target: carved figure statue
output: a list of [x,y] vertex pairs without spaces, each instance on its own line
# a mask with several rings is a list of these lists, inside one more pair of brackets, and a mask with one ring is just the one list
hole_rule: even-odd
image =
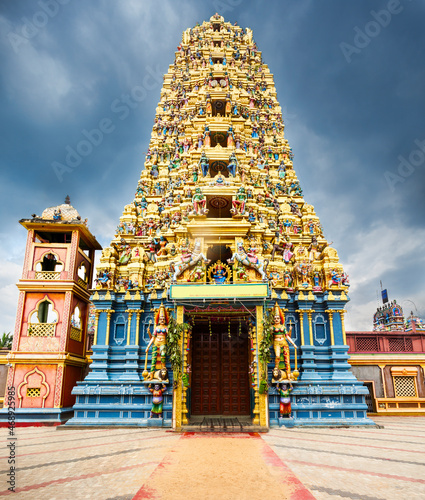
[[188,278],[189,283],[190,282],[198,282],[203,281],[204,275],[205,277],[205,272],[202,261],[198,261],[195,265]]
[[209,162],[208,158],[205,153],[206,152],[202,152],[201,157],[199,163],[203,177],[205,177],[208,175],[209,167]]
[[152,403],[151,414],[151,418],[161,418],[163,411],[163,403],[164,397],[163,395],[167,388],[165,384],[149,384],[149,391],[153,394]]
[[104,272],[100,272],[98,276],[95,280],[96,284],[101,286],[101,288],[110,288],[111,284],[111,274],[112,273],[103,271]]
[[289,263],[293,255],[292,248],[293,244],[289,241],[284,240],[283,243],[285,244],[281,244],[279,232],[276,232],[273,241],[272,239],[273,247],[271,255],[271,260],[274,260],[275,253],[277,252],[281,254],[285,262]]
[[208,209],[206,209],[206,198],[204,194],[202,193],[201,188],[197,187],[193,196],[192,197],[193,209],[192,213],[198,215],[205,215],[208,213]]
[[239,214],[243,215],[245,212],[245,206],[247,198],[247,194],[246,194],[244,186],[241,186],[238,190],[236,194],[236,196],[234,200],[232,200],[232,204],[233,208],[232,207],[231,212],[234,214]]
[[284,315],[277,302],[276,302],[273,313],[273,323],[272,327],[273,339],[273,345],[275,356],[275,370],[280,370],[279,380],[285,379],[292,380],[298,376],[298,373],[292,374],[290,363],[290,355],[288,341],[296,348],[295,343],[291,340],[292,325],[288,333],[286,329],[284,321]]
[[231,258],[226,261],[231,264],[232,264],[236,261],[242,264],[246,267],[253,268],[260,273],[263,281],[267,281],[267,266],[269,261],[266,259],[262,262],[259,257],[252,253],[253,252],[248,253],[243,246],[243,244],[240,240],[237,244],[237,248],[235,253],[233,254]]
[[284,322],[284,318],[283,313],[276,302],[273,313],[273,324],[272,328],[273,336],[273,345],[275,356],[275,368],[279,369],[281,364],[281,355],[282,353],[284,366],[287,374],[290,374],[290,365],[289,348],[287,340],[288,334]]
[[236,171],[238,166],[238,162],[235,153],[232,153],[229,158],[229,164],[227,165],[227,169],[232,177],[235,177],[236,175]]
[[174,268],[173,281],[176,281],[179,276],[187,269],[193,266],[202,260],[207,264],[210,262],[200,250],[200,240],[196,238],[194,248],[192,253],[188,247],[183,249],[182,253],[181,262],[177,264],[173,263]]
[[156,379],[156,374],[158,371],[158,381],[161,375],[161,370],[166,369],[166,348],[168,328],[169,318],[168,314],[163,304],[162,303],[155,316],[154,323],[155,325],[153,334],[146,348],[145,370],[146,370],[147,358],[149,349],[153,345],[152,349],[150,374],[144,372],[143,375],[145,379],[150,380]]
[[280,399],[280,407],[279,412],[281,418],[290,418],[291,414],[291,402],[290,393],[293,388],[291,383],[287,384],[278,384],[277,389],[279,393]]

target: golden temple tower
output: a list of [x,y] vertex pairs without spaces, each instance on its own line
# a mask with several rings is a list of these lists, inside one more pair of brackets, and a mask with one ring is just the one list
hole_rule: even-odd
[[[183,386],[174,369],[174,388],[166,391],[162,424],[178,426],[188,422],[192,413],[247,414],[260,426],[278,424],[278,392],[266,389],[272,378],[267,352],[272,346],[269,313],[276,302],[282,327],[275,325],[275,344],[278,331],[291,331],[291,346],[279,338],[291,352],[291,363],[299,364],[300,376],[293,394],[299,394],[299,406],[293,405],[295,419],[301,423],[366,423],[363,386],[348,372],[343,314],[349,285],[336,251],[328,245],[313,206],[305,202],[293,165],[293,154],[284,135],[284,122],[272,75],[253,39],[253,31],[228,23],[217,13],[207,22],[186,31],[165,77],[148,148],[135,197],[124,209],[112,244],[103,250],[98,271],[97,289],[91,297],[96,307],[96,332],[92,372],[73,392],[78,396],[73,423],[102,422],[116,423],[117,418],[148,425],[149,394],[142,376],[145,350],[153,330],[153,315],[162,302],[179,324],[190,323],[179,343]],[[134,412],[108,414],[85,398],[96,385],[99,396],[115,394],[110,383],[130,383]],[[334,412],[321,406],[319,394],[340,394],[347,383],[354,388],[350,400],[335,395],[341,408]],[[234,363],[234,375],[228,379],[223,355],[227,348]],[[228,347],[224,339],[237,336],[244,340]],[[204,386],[200,381],[204,372],[216,382]],[[202,392],[218,404],[212,407],[202,401]],[[207,359],[202,366],[195,356],[205,351]],[[274,368],[281,369],[285,353]],[[289,379],[290,366],[282,371]],[[210,347],[215,337],[218,345]]]

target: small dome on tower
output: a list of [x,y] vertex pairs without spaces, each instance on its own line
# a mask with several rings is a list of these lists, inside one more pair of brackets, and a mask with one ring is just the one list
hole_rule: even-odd
[[43,212],[41,218],[45,220],[66,221],[82,220],[78,212],[70,203],[69,195],[67,196],[64,203],[60,205],[46,208]]

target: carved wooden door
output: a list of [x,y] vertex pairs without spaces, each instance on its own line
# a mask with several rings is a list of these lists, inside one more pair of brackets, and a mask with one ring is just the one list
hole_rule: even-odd
[[193,336],[192,366],[191,411],[193,415],[250,415],[250,397],[248,367],[248,340],[246,332],[242,330],[239,336],[236,325],[232,326],[230,338],[228,334],[228,325],[212,324],[211,335],[205,326],[195,326]]

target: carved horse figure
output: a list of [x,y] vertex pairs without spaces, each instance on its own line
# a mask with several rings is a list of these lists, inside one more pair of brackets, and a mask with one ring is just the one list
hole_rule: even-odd
[[331,288],[332,285],[337,285],[339,289],[343,286],[347,286],[348,287],[350,286],[348,274],[344,272],[343,271],[340,275],[336,269],[333,269],[331,272],[330,279],[328,283],[328,288]]
[[196,264],[201,260],[207,264],[211,261],[200,251],[200,241],[198,238],[195,242],[194,248],[192,252],[188,249],[182,252],[181,263],[172,263],[174,272],[173,277],[173,282],[177,281],[177,279],[183,272]]
[[246,267],[252,268],[260,273],[263,281],[267,281],[267,267],[269,262],[268,258],[262,261],[256,256],[249,256],[244,247],[242,242],[238,242],[236,251],[231,258],[226,261],[230,264],[232,264],[236,261],[241,263]]
[[111,272],[101,272],[95,280],[96,285],[100,285],[102,289],[103,288],[109,289],[111,286]]

